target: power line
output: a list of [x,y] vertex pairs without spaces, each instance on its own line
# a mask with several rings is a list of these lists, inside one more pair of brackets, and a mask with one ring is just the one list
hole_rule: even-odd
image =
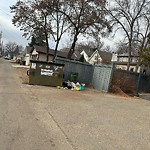
[[0,11],[4,14],[10,17],[13,17],[5,11],[0,8]]
[[[25,44],[24,40],[25,42],[25,38],[23,41],[23,37],[19,34],[18,35],[17,30],[15,34],[13,34],[13,33],[8,31],[6,28],[7,27],[4,27],[1,23],[0,26],[1,26],[3,33],[3,38],[7,39],[5,40],[16,41],[18,43],[24,44],[23,43]],[[22,39],[23,42],[21,42],[21,37]],[[18,32],[19,32],[19,31],[18,30]]]

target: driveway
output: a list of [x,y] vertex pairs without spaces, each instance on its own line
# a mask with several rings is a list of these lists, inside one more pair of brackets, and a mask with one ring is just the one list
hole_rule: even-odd
[[[5,118],[5,123],[1,118],[2,123],[0,125],[1,129],[0,140],[0,147],[2,144],[2,150],[8,149],[19,150],[60,150],[113,150],[150,150],[150,120],[149,122],[150,114],[150,102],[142,99],[130,98],[123,98],[118,96],[102,93],[95,90],[87,89],[84,91],[75,91],[53,88],[55,87],[34,86],[21,83],[21,74],[17,75],[16,69],[6,62],[2,62],[6,65],[4,69],[0,64],[0,69],[3,68],[0,72],[5,72],[5,77],[3,73],[0,73],[1,93],[3,95],[0,99],[1,105],[0,104],[1,117]],[[10,79],[5,82],[6,77]],[[7,86],[3,84],[7,82]],[[14,88],[14,92],[10,91]],[[9,76],[7,73],[9,69]],[[11,83],[15,84],[13,87]],[[5,95],[9,95],[9,97]]]

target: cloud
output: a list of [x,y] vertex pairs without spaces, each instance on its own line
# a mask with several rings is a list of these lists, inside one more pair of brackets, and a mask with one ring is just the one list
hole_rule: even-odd
[[6,42],[10,41],[15,42],[24,46],[26,46],[28,42],[24,37],[22,37],[23,32],[22,32],[17,28],[13,25],[10,18],[5,16],[6,15],[0,15],[0,30],[2,31],[3,35],[3,39],[5,39],[4,42]]
[[21,45],[26,46],[29,41],[23,37],[22,36],[23,32],[22,32],[12,24],[12,16],[13,16],[10,12],[10,6],[11,6],[16,3],[16,0],[1,0],[0,9],[0,32],[1,30],[3,34],[2,39],[4,43],[4,44],[8,42],[9,41],[16,42],[16,43]]

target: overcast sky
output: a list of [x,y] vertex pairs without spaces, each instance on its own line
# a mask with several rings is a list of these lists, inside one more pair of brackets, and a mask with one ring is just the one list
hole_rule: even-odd
[[[27,46],[30,41],[23,37],[22,36],[23,32],[22,32],[12,24],[12,14],[10,13],[10,9],[9,7],[16,3],[16,0],[1,0],[0,7],[0,31],[2,31],[3,35],[2,34],[2,39],[5,45],[8,41],[15,42],[20,45]],[[109,45],[113,51],[115,43],[116,42],[118,41],[120,37],[118,38],[113,38],[115,39],[109,38],[105,39],[104,42],[105,40],[105,45]],[[61,48],[66,46],[69,42],[69,39],[62,38],[64,39],[60,44],[59,49],[61,49]],[[54,48],[55,43],[50,42],[50,48]]]
[[23,37],[22,36],[23,33],[17,28],[13,26],[11,19],[12,21],[12,14],[10,13],[10,9],[9,7],[16,3],[16,0],[1,0],[0,7],[0,31],[2,31],[2,39],[5,45],[8,41],[15,42],[20,45],[23,45],[25,47],[29,41]]

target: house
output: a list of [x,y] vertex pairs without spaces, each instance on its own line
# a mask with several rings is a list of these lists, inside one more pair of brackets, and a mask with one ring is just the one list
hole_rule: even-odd
[[31,52],[33,48],[34,47],[26,46],[25,50],[25,54],[24,61],[25,59],[25,64],[27,67],[30,63],[30,60]]
[[[150,75],[150,68],[148,67],[144,67],[146,66],[139,65],[139,56],[135,54],[132,54],[131,57],[131,59],[129,71],[136,72],[138,73],[141,72],[144,74]],[[113,53],[112,56],[112,63],[116,65],[114,66],[118,69],[125,70],[127,70],[128,58],[128,54],[126,53],[121,54]]]
[[[74,60],[79,61],[81,57],[80,53],[77,51],[75,51],[72,56],[71,59],[72,60]],[[66,53],[66,57],[64,58],[67,58],[67,56],[70,50],[70,48],[65,48],[61,49],[59,52],[58,50],[58,58],[60,54],[59,53],[64,52],[62,53]]]
[[103,64],[101,63],[106,64],[112,63],[111,62],[112,54],[109,52],[97,50],[92,51],[94,50],[84,50],[80,52],[80,55],[83,55],[86,62],[90,63],[91,64]]
[[100,55],[102,59],[101,63],[106,64],[111,64],[112,54],[111,52],[103,51],[99,51],[99,55]]
[[[79,61],[82,56],[84,56],[84,58],[85,62],[92,64],[99,64],[103,63],[107,64],[111,63],[112,54],[110,52],[94,50],[81,50],[79,51],[75,51],[73,54],[71,59],[74,60]],[[34,60],[46,61],[47,57],[47,51],[46,47],[43,47],[35,45],[36,46],[33,46],[32,50],[28,50],[30,51],[31,59]],[[68,53],[70,49],[69,48],[65,48],[65,49],[57,51],[57,56],[55,57],[63,58],[67,58]],[[51,61],[53,60],[53,58],[55,51],[53,49],[49,49],[48,54],[48,60]]]
[[[43,47],[35,45],[30,53],[31,53],[31,59],[34,60],[46,61],[47,59],[47,51],[46,47]],[[57,53],[56,57],[65,58],[67,58],[68,52],[64,51],[57,51]],[[51,49],[49,49],[48,54],[48,61],[52,61],[53,59],[54,53],[55,55],[55,50]],[[80,56],[79,58],[79,55],[75,54],[74,53],[71,59],[75,60],[79,60]]]
[[[113,53],[112,60],[112,61],[115,65],[117,69],[127,70],[128,58],[128,54],[126,53],[121,54]],[[139,67],[138,62],[139,56],[134,54],[135,55],[131,55],[131,59],[129,71],[136,72],[140,72],[140,65]]]
[[[32,51],[30,51],[31,55],[31,59],[34,60],[46,61],[47,59],[47,48],[45,47],[34,45],[32,49]],[[54,53],[54,51],[50,49],[49,48],[48,55],[48,60],[51,61],[52,61]]]
[[80,52],[81,57],[83,55],[86,62],[89,62],[89,59],[93,53],[93,51],[88,50],[84,50]]

